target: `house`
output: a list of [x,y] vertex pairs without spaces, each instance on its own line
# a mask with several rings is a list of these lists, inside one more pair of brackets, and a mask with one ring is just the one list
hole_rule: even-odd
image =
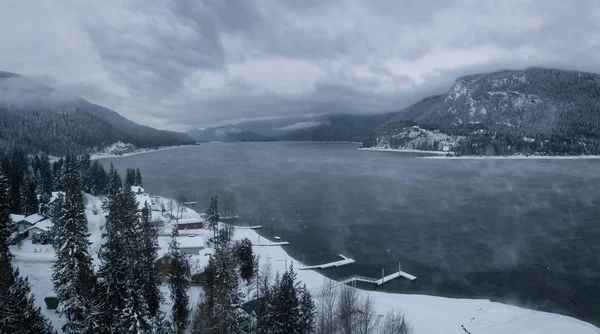
[[204,227],[204,223],[203,219],[199,218],[187,218],[185,219],[181,219],[177,220],[178,231],[179,230],[196,229],[200,229]]
[[198,252],[205,248],[204,238],[201,236],[188,235],[190,236],[184,236],[176,238],[179,245],[180,250],[185,254],[189,254],[191,255],[198,254]]
[[27,234],[27,230],[38,222],[44,220],[45,218],[44,216],[37,214],[33,214],[29,216],[28,216],[17,222],[18,232],[21,235]]
[[32,226],[27,229],[28,233],[31,237],[34,233],[45,233],[50,232],[51,229],[53,225],[53,223],[51,219],[45,219],[43,220],[38,222]]
[[131,191],[135,194],[144,194],[145,192],[143,187],[139,186],[131,186]]

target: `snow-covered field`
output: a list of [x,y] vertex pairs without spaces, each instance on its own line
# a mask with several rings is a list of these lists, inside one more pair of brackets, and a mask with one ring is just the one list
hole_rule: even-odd
[[[91,160],[109,158],[122,157],[141,154],[154,152],[166,150],[176,148],[193,147],[198,145],[187,145],[171,146],[161,147],[154,149],[148,149],[136,148],[131,144],[127,144],[120,142],[118,142],[106,148],[101,152],[91,154]],[[129,148],[129,145],[133,146],[133,148]]]
[[[569,317],[511,306],[482,299],[454,299],[422,295],[359,291],[360,295],[371,294],[379,311],[383,313],[390,309],[397,309],[402,311],[417,333],[448,333],[465,334],[464,328],[474,334],[488,333],[493,334],[520,333],[555,333],[600,334],[600,329],[582,321]],[[45,296],[52,294],[52,263],[54,259],[54,253],[32,252],[33,245],[19,248],[11,245],[11,250],[15,256],[14,262],[20,269],[22,274],[28,276],[38,305],[42,307],[44,314],[50,319],[58,331],[65,321],[53,311],[47,310],[43,300]],[[264,247],[256,246],[252,248],[260,258],[260,266],[270,262],[272,273],[283,272],[292,262],[297,269],[304,265],[289,256],[281,246]],[[92,211],[93,205],[100,209],[101,199],[86,194],[86,212],[92,244],[91,251],[97,265],[97,253],[101,243],[101,229],[104,225],[104,217],[100,210],[96,216]],[[297,270],[297,277],[308,286],[315,299],[319,298],[320,291],[327,278],[312,270]],[[256,245],[270,242],[259,235],[253,229],[243,228],[236,228],[233,240],[248,238]],[[144,201],[153,201],[153,216],[162,215],[158,209],[161,201],[168,202],[165,198],[151,196],[147,194],[136,195],[141,206]],[[199,286],[191,286],[190,291],[190,303],[192,307],[196,305],[200,290]],[[167,285],[162,285],[165,301],[161,308],[169,315],[170,303]],[[193,263],[196,267],[205,265],[209,259],[205,254],[195,255]],[[169,239],[165,232],[159,239],[161,254],[165,254]],[[183,216],[188,218],[201,217],[194,210],[186,209]],[[208,237],[211,232],[207,230],[194,230],[198,237]],[[173,226],[165,223],[164,231]],[[242,287],[243,292],[247,292],[248,287]],[[209,253],[208,249],[200,253]]]

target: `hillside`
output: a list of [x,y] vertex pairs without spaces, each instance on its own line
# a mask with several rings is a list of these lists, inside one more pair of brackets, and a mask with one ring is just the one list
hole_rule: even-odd
[[191,137],[201,141],[241,141],[236,138],[236,134],[242,132],[251,132],[256,136],[244,136],[245,141],[263,141],[264,137],[272,138],[276,140],[289,141],[360,141],[374,131],[380,129],[394,114],[365,115],[336,114],[332,115],[291,117],[267,120],[253,121],[248,121],[230,125],[226,125],[204,129],[195,129],[186,133]]
[[[414,148],[412,141],[404,135],[406,128],[415,125],[454,138],[450,149],[458,154],[479,155],[507,155],[516,153],[554,155],[600,154],[600,75],[580,72],[538,68],[529,68],[521,71],[510,70],[459,77],[446,94],[427,98],[407,108],[392,118],[384,128],[373,133],[364,140],[364,147]],[[430,135],[423,133],[420,138],[425,136],[431,144],[427,149],[441,150],[443,145],[438,142],[434,145]]]
[[83,152],[103,148],[119,141],[132,144],[139,148],[154,148],[160,146],[178,145],[191,143],[193,140],[184,134],[168,131],[157,130],[150,127],[139,125],[123,117],[114,111],[60,91],[14,73],[0,72],[0,151],[17,143],[28,152],[44,151],[54,155],[62,155],[68,152]]

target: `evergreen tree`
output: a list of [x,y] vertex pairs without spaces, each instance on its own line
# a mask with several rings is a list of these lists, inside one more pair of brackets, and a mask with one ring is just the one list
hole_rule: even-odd
[[103,237],[105,241],[102,245],[99,252],[99,257],[101,264],[98,273],[99,283],[101,287],[105,303],[105,313],[104,321],[110,328],[114,332],[119,332],[119,322],[121,310],[125,309],[126,305],[127,289],[127,280],[129,272],[128,261],[126,252],[127,248],[126,243],[130,241],[124,239],[125,229],[123,219],[125,208],[123,204],[122,192],[120,189],[120,178],[117,172],[112,167],[111,171],[112,179],[111,186],[107,200],[104,202],[103,207],[107,212]]
[[155,317],[159,311],[159,307],[162,300],[162,295],[159,288],[161,283],[161,280],[156,269],[155,265],[158,255],[158,234],[150,219],[151,211],[147,201],[142,210],[142,229],[141,238],[142,240],[140,252],[142,256],[141,262],[142,266],[142,277],[140,283],[142,285],[141,289],[148,306],[148,310],[151,316]]
[[288,333],[290,334],[299,333],[299,324],[300,316],[299,302],[295,283],[296,275],[293,269],[293,265],[291,265],[289,270],[282,275],[278,287],[272,297],[272,302],[269,310],[271,319],[272,333],[281,334]]
[[7,288],[0,287],[0,327],[2,333],[21,334],[37,333],[42,334],[52,334],[53,330],[48,320],[42,315],[40,307],[35,306],[35,301],[30,289],[28,279],[20,276],[18,269],[12,270],[12,265],[8,267],[3,267],[3,271],[8,271],[11,275],[10,284]]
[[58,312],[66,318],[67,322],[62,328],[65,333],[93,333],[97,330],[92,312],[94,307],[92,302],[96,288],[96,278],[93,271],[92,259],[89,253],[89,238],[87,222],[79,181],[74,161],[70,159],[65,166],[63,178],[65,193],[64,199],[58,208],[58,214],[54,221],[54,243],[57,259],[53,266],[54,271],[53,276],[54,289],[60,302]]
[[116,195],[120,190],[123,186],[122,181],[118,173],[115,169],[112,163],[111,163],[107,179],[107,185],[106,194],[109,195]]
[[217,230],[218,226],[218,222],[220,219],[220,215],[218,209],[218,196],[214,196],[216,197],[211,197],[211,199],[209,207],[205,211],[207,218],[208,221],[213,230],[213,237],[216,238]]
[[236,261],[234,250],[231,246],[224,242],[217,242],[215,245],[215,250],[207,266],[207,270],[213,278],[212,287],[207,293],[211,294],[208,298],[212,304],[211,307],[211,326],[219,333],[241,333],[243,330],[243,325],[245,318],[245,313],[242,311],[241,306],[243,299],[243,294],[239,291],[238,278],[235,265]]
[[129,168],[128,167],[126,171],[125,182],[124,180],[125,187],[127,187],[129,188],[135,184],[135,169]]
[[33,214],[38,213],[39,209],[39,205],[38,200],[36,193],[36,187],[35,183],[31,180],[27,179],[24,183],[22,189],[22,211],[25,215],[29,215]]
[[136,168],[135,173],[135,185],[139,186],[143,186],[142,181],[142,176],[140,171],[139,168]]
[[308,290],[305,284],[299,289],[299,316],[298,323],[299,333],[304,334],[314,333],[316,311],[316,307]]
[[42,188],[42,193],[50,196],[53,189],[53,185],[52,172],[48,155],[45,153],[40,154],[40,173]]
[[256,260],[252,248],[252,242],[247,238],[245,238],[237,243],[235,248],[237,260],[239,265],[239,269],[240,277],[248,283],[253,277],[255,273],[256,267]]
[[9,211],[9,188],[8,181],[0,170],[0,268],[3,268],[0,271],[0,291],[5,291],[8,287],[12,279],[12,271],[10,270],[11,260],[12,257],[8,247],[8,243],[11,233],[12,223]]
[[172,315],[174,330],[175,334],[184,334],[188,325],[190,312],[189,307],[189,295],[188,297],[190,265],[187,256],[179,250],[179,245],[176,238],[178,234],[178,230],[174,227],[169,248],[169,256],[171,260],[169,279],[169,284],[173,306],[172,307]]

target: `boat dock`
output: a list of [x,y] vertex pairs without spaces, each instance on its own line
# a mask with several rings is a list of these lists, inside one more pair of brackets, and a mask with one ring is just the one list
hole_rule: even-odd
[[236,229],[261,229],[262,227],[262,225],[257,225],[253,226],[235,226]]
[[320,269],[325,269],[334,267],[338,267],[354,263],[355,262],[353,259],[343,256],[345,255],[340,254],[338,255],[343,259],[338,261],[317,265],[300,267],[299,270]]
[[380,286],[396,278],[403,277],[411,281],[414,281],[418,278],[406,272],[401,271],[401,265],[399,262],[398,267],[399,271],[389,275],[385,276],[382,268],[382,278],[378,279],[359,275],[354,275],[337,280],[340,283],[344,284],[357,282],[357,281],[375,284],[378,286]]
[[289,245],[289,242],[285,241],[281,242],[274,242],[252,243],[252,246],[282,246]]

